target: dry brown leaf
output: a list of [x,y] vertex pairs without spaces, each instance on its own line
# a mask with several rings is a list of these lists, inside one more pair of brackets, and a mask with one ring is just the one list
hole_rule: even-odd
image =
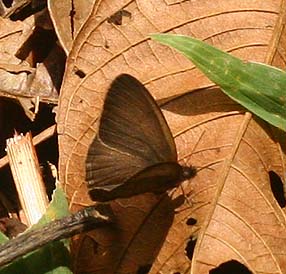
[[[25,42],[28,37],[32,34],[32,30],[34,23],[33,18],[31,17],[22,22],[18,21],[14,22],[8,19],[4,19],[0,18],[0,22],[1,26],[0,31],[0,56],[1,60],[0,71],[0,95],[2,96],[15,98],[20,95],[26,92],[35,72],[35,69],[29,66],[28,62],[24,62],[16,57],[16,54],[19,49],[19,46]],[[26,114],[29,118],[33,120],[35,114],[29,109],[33,106],[30,99],[24,98],[20,98],[23,100],[20,102]]]
[[[84,179],[85,173],[85,159],[88,147],[96,133],[98,119],[106,91],[111,81],[120,73],[129,73],[141,80],[157,100],[164,102],[161,107],[175,138],[180,161],[200,167],[207,166],[192,180],[183,184],[184,193],[189,195],[192,206],[186,201],[180,206],[172,200],[178,201],[183,191],[179,187],[175,193],[170,192],[170,198],[161,200],[151,195],[144,195],[111,203],[116,217],[115,230],[110,227],[86,236],[78,242],[76,269],[93,273],[134,273],[145,270],[153,264],[151,273],[188,273],[192,268],[192,273],[206,273],[223,263],[233,260],[245,265],[254,273],[286,273],[286,252],[281,247],[285,246],[285,214],[274,197],[270,186],[269,172],[273,171],[285,181],[285,148],[281,148],[268,127],[251,116],[224,95],[218,89],[210,88],[212,84],[185,58],[171,49],[149,40],[148,34],[156,32],[170,32],[195,36],[244,59],[286,66],[284,60],[276,51],[285,49],[283,42],[278,40],[283,30],[280,10],[286,10],[279,1],[265,1],[261,2],[247,1],[155,1],[101,1],[94,7],[93,12],[77,37],[69,57],[57,116],[60,152],[60,179],[65,185],[73,210],[90,203]],[[160,220],[152,217],[166,215],[173,219],[172,224],[164,224],[166,231],[162,229]],[[86,244],[95,259],[84,258],[80,255]],[[123,10],[131,14],[114,21],[112,16]],[[193,258],[190,253],[196,236],[197,242]],[[194,219],[198,222],[193,225],[188,224]],[[163,211],[170,207],[172,214]],[[159,206],[164,202],[170,206]],[[190,91],[187,95],[178,96]]]
[[55,30],[56,30],[59,40],[67,55],[70,52],[74,38],[75,38],[80,28],[87,19],[92,10],[93,3],[97,0],[87,0],[83,1],[73,0],[58,1],[48,0],[47,2],[51,18],[53,21]]
[[[177,201],[171,201],[167,195],[160,198],[150,194],[146,194],[123,201],[119,201],[112,203],[112,209],[115,216],[115,221],[114,225],[98,230],[94,233],[90,233],[81,237],[75,244],[78,249],[78,253],[74,258],[76,274],[88,271],[91,273],[130,273],[137,272],[138,266],[150,265],[158,253],[165,239],[165,237],[172,223],[174,215],[174,209]],[[93,261],[97,261],[96,265]]]
[[[193,153],[186,160],[188,164],[193,163],[199,166],[211,165],[211,169],[204,169],[190,182],[183,184],[184,191],[190,195],[193,206],[177,209],[172,227],[150,273],[189,273],[191,268],[193,273],[207,273],[222,263],[234,260],[239,261],[254,273],[260,273],[261,269],[266,273],[284,273],[286,265],[286,250],[280,247],[285,244],[285,212],[279,206],[270,188],[269,171],[274,171],[283,178],[285,174],[285,161],[279,147],[265,126],[253,120],[248,113],[244,114],[236,111],[236,107],[217,90],[204,91],[209,101],[204,102],[204,97],[200,91],[183,97],[168,104],[168,121],[180,119],[180,123],[176,127],[175,135],[180,159],[184,159],[195,145],[194,140],[202,131],[203,135]],[[192,257],[187,255],[188,245],[192,244],[193,232],[198,230],[195,253]],[[187,225],[188,218],[194,218],[198,222],[193,226]],[[187,109],[186,105],[190,107],[191,111],[182,113],[181,109]],[[190,126],[192,130],[184,131]]]
[[[41,101],[52,103],[57,103],[58,91],[61,84],[65,61],[65,57],[61,49],[56,46],[52,49],[47,57],[41,62],[36,61],[36,67],[30,59],[34,59],[29,55],[33,55],[31,47],[36,45],[39,41],[30,42],[38,35],[34,35],[38,29],[35,26],[35,21],[41,17],[37,16],[35,20],[32,15],[22,22],[20,21],[14,22],[9,19],[0,19],[1,28],[0,29],[0,56],[1,60],[0,67],[0,96],[8,97],[18,99],[28,117],[33,120],[35,116],[34,112],[29,110],[35,106],[35,98],[39,97]],[[43,17],[45,13],[43,11],[38,13]]]
[[[27,79],[29,74],[33,73],[34,69],[30,67],[28,63],[22,62],[22,60],[18,59],[15,55],[19,48],[19,46],[25,42],[27,38],[32,32],[33,23],[33,19],[31,17],[23,22],[18,21],[14,22],[10,20],[0,18],[0,26],[1,24],[0,33],[0,60],[1,58],[0,73],[1,84],[0,89],[2,94],[3,91],[11,92],[14,90],[20,90],[22,86],[26,86]],[[12,83],[14,83],[12,87]]]

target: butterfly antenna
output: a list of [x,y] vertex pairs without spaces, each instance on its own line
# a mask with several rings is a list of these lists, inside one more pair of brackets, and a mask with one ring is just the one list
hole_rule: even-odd
[[[185,159],[191,155],[193,154],[199,143],[205,133],[205,130],[203,130],[200,135],[197,141],[192,149],[188,154],[183,157],[182,158],[181,160],[185,162],[186,165]],[[193,207],[193,203],[190,198],[185,191],[183,186],[182,184],[178,185],[180,186],[182,193],[185,198],[187,204],[191,207]],[[206,165],[200,167],[198,166],[194,167],[196,168],[196,173],[197,173],[207,168],[207,169],[214,170],[214,169],[209,166],[211,166],[219,162],[217,160],[216,162],[210,163]],[[173,194],[175,191],[174,189],[174,191]]]
[[[197,147],[197,146],[202,138],[205,132],[205,130],[203,130],[200,135],[194,146],[190,152],[191,153],[189,153],[183,157],[182,158],[182,162],[183,160],[186,166],[187,166],[187,163],[185,161],[186,158],[193,154],[193,153]],[[184,196],[187,203],[191,208],[193,205],[193,204],[189,197],[186,193],[183,186],[182,185],[181,183],[180,186],[183,196]]]
[[200,135],[194,146],[190,152],[182,157],[182,160],[185,161],[185,159],[189,157],[189,156],[193,154],[199,143],[205,133],[205,130],[203,130]]
[[217,161],[210,163],[203,166],[196,166],[196,171],[197,173],[205,169],[209,169],[213,171],[214,171],[214,168],[209,167],[213,165],[214,165],[220,162],[221,161]]

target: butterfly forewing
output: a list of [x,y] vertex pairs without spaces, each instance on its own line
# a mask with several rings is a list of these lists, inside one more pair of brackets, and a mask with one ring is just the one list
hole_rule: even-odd
[[[129,178],[135,185],[136,181],[136,175],[141,172],[152,170],[152,166],[164,163],[174,163],[178,168],[176,150],[173,138],[161,111],[155,101],[144,86],[132,76],[123,74],[117,77],[112,83],[107,93],[104,104],[97,135],[89,148],[86,164],[86,180],[91,190],[91,197],[94,192],[94,199],[97,199],[96,190],[99,193],[106,191],[113,192],[103,200],[113,199],[118,196],[121,197],[128,197],[132,190],[127,191],[124,185],[127,187]],[[155,193],[157,189],[156,180],[152,183],[148,182],[148,186],[140,188],[137,192],[146,189]],[[172,171],[165,169],[163,177],[167,177]],[[141,177],[148,178],[148,173]],[[144,184],[144,180],[140,180],[140,184]],[[120,187],[119,194],[115,191]]]
[[168,126],[158,106],[146,88],[137,80],[131,76],[127,75],[122,75],[114,80],[107,94],[105,101],[99,129],[99,138],[107,145],[119,150],[139,157],[148,161],[147,165],[163,161],[177,161],[177,156],[174,141]]

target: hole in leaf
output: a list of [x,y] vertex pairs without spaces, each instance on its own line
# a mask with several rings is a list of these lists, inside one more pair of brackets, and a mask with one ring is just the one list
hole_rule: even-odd
[[182,274],[179,272],[175,272],[172,274]]
[[123,9],[118,11],[108,18],[107,22],[111,24],[120,25],[122,25],[123,17],[129,18],[130,20],[131,16],[131,13],[128,11]]
[[286,206],[286,202],[284,194],[283,183],[279,175],[273,171],[270,171],[269,174],[270,181],[271,187],[272,192],[280,207],[283,208]]
[[136,273],[137,274],[145,274],[149,273],[149,269],[150,270],[152,265],[143,265],[145,266],[140,266]]
[[187,256],[190,259],[188,260],[192,260],[193,255],[195,246],[197,241],[197,239],[192,237],[191,237],[187,244],[185,251]]
[[104,46],[106,49],[109,49],[110,47],[107,41],[105,41]]
[[87,74],[83,71],[79,69],[76,69],[75,72],[75,74],[81,78],[84,78],[86,75]]
[[197,222],[198,221],[194,218],[188,218],[188,221],[187,219],[186,224],[192,226],[190,225],[195,225]]
[[209,273],[212,274],[231,274],[229,273],[238,274],[252,274],[252,272],[245,266],[239,262],[235,260],[231,260],[220,265],[216,268],[211,270]]

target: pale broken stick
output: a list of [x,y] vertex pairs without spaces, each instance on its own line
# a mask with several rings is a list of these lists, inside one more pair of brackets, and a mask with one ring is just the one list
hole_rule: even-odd
[[9,161],[10,167],[19,198],[25,217],[25,224],[30,226],[36,223],[45,212],[47,207],[48,207],[49,201],[46,193],[45,186],[41,173],[37,155],[32,141],[32,137],[30,131],[24,135],[15,134],[14,137],[6,140],[6,150]]
[[95,206],[91,206],[84,209],[72,215],[51,222],[41,228],[33,229],[17,236],[17,237],[5,243],[0,245],[0,266],[3,266],[22,256],[43,246],[48,243],[65,238],[71,237],[82,232],[86,232],[106,224],[111,223],[111,218],[98,211]]
[[[56,133],[56,125],[53,125],[51,126],[40,133],[34,137],[33,138],[33,144],[36,145],[37,145],[42,142],[46,140],[52,136]],[[8,164],[9,162],[7,155],[0,159],[0,168],[1,168]]]

